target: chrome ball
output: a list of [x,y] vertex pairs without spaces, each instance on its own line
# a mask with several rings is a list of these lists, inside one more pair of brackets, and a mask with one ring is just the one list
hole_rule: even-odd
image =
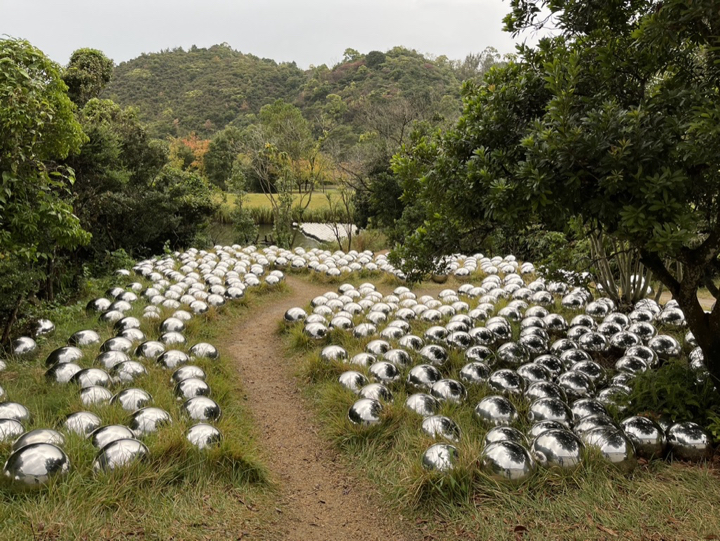
[[134,437],[133,432],[128,427],[121,425],[106,425],[93,430],[89,435],[89,437],[93,446],[100,449],[112,442],[117,440]]
[[80,366],[72,362],[66,363],[59,363],[52,366],[45,374],[46,378],[52,382],[64,384],[70,382],[73,376],[82,370]]
[[634,468],[636,463],[634,446],[621,430],[615,428],[605,427],[597,428],[585,433],[582,438],[586,445],[598,449],[606,460],[623,469],[630,470]]
[[500,481],[521,482],[529,477],[535,470],[535,462],[523,445],[514,441],[505,440],[503,441],[497,441],[486,446],[481,453],[480,458],[482,469],[493,479]]
[[174,372],[171,377],[171,383],[176,384],[185,379],[194,378],[205,379],[206,375],[204,371],[199,367],[194,365],[183,365]]
[[83,352],[79,348],[71,346],[66,346],[53,350],[47,357],[45,362],[46,366],[51,367],[57,364],[80,361],[84,356]]
[[546,467],[572,468],[580,464],[584,446],[581,440],[574,434],[567,430],[556,429],[544,432],[535,438],[532,444],[531,449],[532,455],[538,463]]
[[201,396],[189,399],[182,406],[183,411],[192,419],[198,421],[218,421],[221,416],[221,408],[215,401],[207,397]]
[[671,425],[667,431],[667,440],[668,448],[674,457],[683,460],[697,461],[709,458],[712,452],[711,440],[707,432],[697,424],[692,422],[682,422]]
[[194,345],[188,351],[190,359],[194,360],[197,359],[206,359],[215,360],[219,359],[219,353],[216,347],[211,344],[202,342]]
[[525,435],[516,428],[509,426],[496,426],[487,432],[484,438],[484,444],[487,445],[501,441],[511,441],[526,446],[528,445]]
[[11,342],[10,349],[10,354],[21,359],[31,359],[35,357],[39,351],[38,345],[33,338],[27,337],[19,337]]
[[417,393],[408,396],[405,403],[405,407],[411,411],[425,417],[436,415],[441,405],[437,399],[430,395],[422,393]]
[[423,467],[432,471],[446,472],[453,469],[458,459],[459,455],[456,447],[448,444],[439,443],[431,446],[423,453],[422,460]]
[[14,402],[4,402],[0,404],[0,419],[13,419],[21,423],[27,423],[31,422],[31,416],[29,410],[24,405]]
[[100,343],[101,339],[100,335],[94,330],[83,330],[75,332],[68,340],[68,345],[80,347],[84,347]]
[[528,415],[529,420],[534,423],[541,421],[549,420],[557,422],[569,428],[572,424],[572,414],[569,407],[561,400],[557,398],[540,398],[530,404]]
[[442,375],[434,366],[427,364],[414,366],[409,372],[407,378],[407,382],[410,386],[421,389],[430,389],[434,383],[442,379]]
[[434,415],[425,418],[422,423],[422,431],[427,435],[433,438],[441,438],[453,442],[459,442],[461,435],[460,427],[451,419],[447,417],[438,415]]
[[338,379],[339,383],[345,388],[356,394],[358,394],[363,386],[368,385],[368,380],[366,376],[359,372],[355,371],[346,371],[341,374]]
[[458,381],[450,379],[441,379],[433,384],[431,388],[431,394],[442,402],[443,401],[448,401],[457,404],[459,404],[463,402],[467,396],[467,392],[464,386]]
[[119,404],[122,409],[130,412],[134,412],[144,407],[152,402],[152,396],[142,389],[132,388],[118,392],[111,400],[111,404]]
[[359,390],[358,395],[362,398],[370,398],[384,402],[393,403],[393,397],[392,393],[385,385],[378,383],[371,383],[364,386]]
[[102,448],[93,463],[93,468],[96,472],[103,471],[111,471],[126,466],[135,461],[143,459],[149,455],[148,448],[141,442],[132,438],[114,440]]
[[380,416],[382,409],[382,404],[377,400],[366,398],[361,398],[354,403],[350,408],[348,412],[348,417],[352,424],[367,426],[376,424],[381,421]]
[[66,430],[84,437],[89,436],[93,431],[101,426],[102,422],[99,416],[93,413],[85,411],[81,411],[68,415],[64,423]]
[[60,433],[55,430],[44,428],[32,430],[21,435],[12,445],[12,451],[16,451],[26,446],[39,443],[46,443],[61,447],[65,445],[65,437]]
[[172,420],[168,412],[160,408],[154,407],[144,407],[134,412],[130,419],[129,427],[137,437],[155,432],[164,425],[171,424]]
[[211,425],[204,423],[200,423],[193,426],[187,431],[186,436],[187,440],[198,449],[202,450],[219,445],[222,441],[222,433],[216,428]]
[[9,457],[3,468],[3,474],[14,482],[25,487],[38,487],[46,484],[53,478],[67,474],[70,470],[70,462],[68,456],[57,446],[47,443],[34,443],[21,448],[13,452]]
[[633,443],[638,456],[648,459],[662,457],[666,447],[666,439],[664,431],[655,422],[648,418],[639,416],[634,416],[623,420],[620,424],[620,426],[629,440]]
[[503,396],[494,395],[483,398],[477,405],[474,410],[475,415],[484,423],[491,426],[508,425],[516,421],[518,417],[517,410],[509,400]]

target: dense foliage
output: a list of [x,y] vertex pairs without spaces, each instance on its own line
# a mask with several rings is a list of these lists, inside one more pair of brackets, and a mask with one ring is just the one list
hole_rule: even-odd
[[711,0],[689,3],[681,0],[615,3],[516,0],[506,22],[509,31],[542,26],[541,13],[549,12],[560,33],[541,41],[537,48],[523,48],[517,62],[491,72],[483,85],[467,88],[463,116],[449,133],[420,140],[395,166],[406,182],[405,197],[417,199],[421,219],[404,255],[441,254],[464,248],[495,223],[515,227],[538,223],[547,228],[562,230],[570,220],[578,220],[591,231],[598,231],[638,250],[641,262],[664,283],[682,307],[714,377],[720,378],[720,306],[707,315],[698,302],[697,289],[705,284],[717,293],[710,279],[717,270],[720,247],[720,122],[720,12]]
[[9,329],[24,298],[42,289],[57,250],[72,249],[90,240],[65,197],[74,178],[71,170],[57,165],[57,161],[78,150],[84,140],[83,132],[73,113],[73,105],[66,93],[67,88],[61,77],[61,69],[26,41],[6,39],[0,41],[0,273],[4,278],[0,286],[0,319],[5,325],[2,340],[8,339]]
[[187,51],[180,48],[142,55],[116,67],[104,95],[124,106],[136,106],[153,136],[182,136],[194,132],[205,138],[231,124],[240,127],[248,126],[263,106],[280,99],[299,107],[306,119],[320,125],[321,117],[340,112],[342,123],[352,125],[354,131],[362,122],[362,115],[367,102],[412,96],[423,96],[442,101],[447,109],[457,111],[459,103],[459,87],[463,80],[476,77],[500,57],[492,48],[478,54],[469,55],[463,62],[452,61],[443,56],[433,59],[406,48],[396,47],[385,53],[372,51],[365,55],[351,49],[346,50],[343,61],[332,67],[322,65],[303,71],[293,63],[280,63],[236,51],[225,44],[204,48],[193,47]]

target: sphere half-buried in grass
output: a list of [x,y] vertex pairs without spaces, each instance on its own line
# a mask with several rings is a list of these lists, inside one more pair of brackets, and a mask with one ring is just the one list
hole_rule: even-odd
[[521,482],[528,478],[535,471],[535,462],[527,450],[519,443],[507,440],[492,443],[486,446],[481,453],[480,458],[483,470],[492,478],[496,480],[517,483]]
[[111,471],[126,466],[135,461],[143,459],[149,455],[148,448],[141,442],[132,438],[125,438],[116,440],[108,444],[101,449],[93,463],[93,468],[96,472],[105,471]]
[[27,488],[45,485],[53,478],[65,475],[70,471],[70,462],[68,456],[57,446],[47,443],[35,443],[23,447],[13,452],[9,457],[3,469],[3,474],[17,484]]
[[451,445],[442,443],[431,445],[422,455],[422,463],[423,467],[431,471],[446,472],[454,468],[459,456],[457,448]]
[[531,449],[532,456],[536,459],[539,464],[548,467],[554,466],[564,468],[573,468],[580,464],[584,447],[582,441],[574,434],[566,430],[557,429],[555,430],[549,430],[536,437],[532,444]]
[[354,403],[350,408],[348,412],[348,418],[353,424],[365,426],[373,425],[378,423],[381,421],[380,416],[382,409],[382,404],[377,400],[369,398],[361,398]]
[[206,423],[200,423],[189,428],[186,434],[187,440],[197,448],[201,450],[207,449],[211,447],[219,445],[222,441],[222,433],[215,427]]

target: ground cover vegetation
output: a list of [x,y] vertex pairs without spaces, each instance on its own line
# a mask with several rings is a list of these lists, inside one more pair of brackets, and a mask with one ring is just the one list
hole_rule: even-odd
[[[347,414],[359,396],[339,382],[340,375],[352,369],[365,375],[368,381],[379,381],[366,366],[348,362],[355,354],[367,352],[367,345],[382,335],[385,324],[379,323],[373,335],[359,338],[350,330],[335,327],[322,339],[311,338],[301,325],[284,322],[278,329],[289,354],[298,358],[298,373],[305,383],[307,396],[321,421],[323,433],[345,454],[358,474],[368,476],[384,494],[394,511],[410,514],[429,536],[464,539],[510,538],[549,539],[700,539],[714,535],[713,509],[718,499],[717,472],[714,462],[695,464],[642,459],[634,470],[614,465],[588,445],[579,465],[571,469],[541,468],[520,484],[499,480],[482,466],[481,456],[488,427],[471,410],[483,397],[500,392],[486,383],[469,383],[459,373],[468,360],[462,350],[440,341],[450,354],[447,361],[437,366],[443,377],[465,382],[468,395],[459,403],[442,400],[437,414],[449,417],[459,426],[458,458],[454,468],[445,472],[430,471],[422,466],[420,458],[429,447],[443,439],[421,431],[422,417],[405,406],[407,397],[422,390],[409,382],[408,373],[413,365],[427,361],[409,348],[410,365],[398,365],[400,375],[396,381],[383,381],[392,394],[392,399],[383,399],[379,423],[368,426],[353,423]],[[701,420],[706,427],[714,424],[707,411],[717,411],[718,404],[709,381],[699,387],[695,374],[682,365],[691,346],[686,345],[682,362],[671,362],[664,368],[637,375],[632,395],[624,410],[609,408],[617,422],[633,414],[649,415],[670,414],[674,419]],[[459,281],[452,278],[440,286],[419,285],[415,295],[437,295],[441,289],[457,289],[462,285],[481,283],[484,274],[477,272]],[[507,395],[520,415],[512,425],[525,432],[532,424],[528,416],[528,404],[522,396]],[[447,317],[437,322],[410,319],[411,333],[432,342],[424,332],[432,326],[447,324]],[[329,291],[339,295],[347,291],[348,283],[360,288],[362,280],[339,277],[327,283]],[[558,299],[546,308],[570,321],[579,312],[565,308]],[[326,358],[320,352],[330,344],[344,348],[348,357]],[[390,295],[399,282],[391,280],[377,285],[381,295]],[[613,354],[596,354],[593,359],[606,368],[614,363]],[[683,331],[669,326],[660,326],[661,332],[670,334],[683,343]],[[521,325],[513,322],[511,341],[519,339]],[[649,391],[663,395],[663,404],[645,397]],[[495,305],[496,315],[510,302],[502,298]],[[355,325],[367,321],[362,313],[354,319]],[[388,338],[391,348],[402,347]]]
[[[40,491],[20,489],[4,476],[0,477],[0,492],[4,502],[0,514],[3,536],[14,539],[114,539],[130,537],[151,538],[174,536],[185,539],[228,538],[254,528],[268,518],[257,508],[270,509],[273,490],[265,468],[260,461],[253,426],[242,398],[243,393],[223,337],[231,328],[250,314],[254,306],[284,293],[284,288],[261,287],[242,299],[193,317],[183,332],[188,342],[182,349],[198,342],[216,343],[221,356],[214,360],[198,358],[192,362],[204,370],[214,399],[223,405],[223,417],[215,425],[226,437],[219,446],[200,451],[191,445],[184,435],[193,422],[180,412],[180,405],[169,382],[170,373],[158,365],[147,364],[147,373],[137,383],[152,396],[152,404],[170,413],[173,423],[142,439],[150,452],[149,459],[106,473],[94,472],[92,465],[97,452],[87,438],[63,430],[66,415],[78,411],[89,411],[98,415],[104,424],[127,424],[129,415],[118,403],[87,405],[81,403],[78,384],[54,384],[45,378],[46,358],[52,350],[67,345],[68,336],[81,329],[95,329],[104,340],[115,335],[112,322],[99,321],[97,312],[85,310],[86,301],[105,295],[109,287],[125,285],[136,278],[115,276],[88,280],[78,301],[52,310],[56,331],[51,335],[38,338],[39,350],[33,359],[20,360],[7,356],[8,368],[3,373],[3,386],[7,398],[25,405],[34,415],[24,429],[56,427],[66,434],[65,450],[71,461],[70,473],[53,480]],[[138,304],[125,314],[142,320],[141,330],[149,337],[157,335],[159,321],[142,318],[142,307]],[[83,347],[83,366],[100,352],[100,344]],[[11,451],[12,441],[0,442],[0,456],[5,460]],[[161,308],[161,315],[168,318],[174,310]],[[152,284],[141,278],[145,287]]]
[[[518,232],[527,227],[562,232],[577,239],[588,238],[598,271],[607,254],[617,266],[622,256],[631,270],[623,283],[604,282],[626,293],[650,271],[675,297],[685,313],[716,381],[720,378],[720,306],[706,314],[696,294],[705,285],[714,295],[720,244],[718,213],[719,138],[718,124],[719,16],[713,2],[645,2],[617,3],[517,1],[505,21],[508,32],[554,24],[555,36],[541,40],[536,47],[521,47],[516,61],[489,71],[482,84],[465,86],[463,113],[453,128],[438,134],[419,134],[394,161],[394,171],[403,178],[407,242],[397,253],[409,268],[431,270],[441,255],[466,250],[493,235],[495,226]],[[617,299],[630,302],[640,288]]]

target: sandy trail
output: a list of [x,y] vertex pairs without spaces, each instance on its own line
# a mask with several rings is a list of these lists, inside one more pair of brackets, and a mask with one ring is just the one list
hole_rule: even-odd
[[282,345],[275,332],[284,312],[292,306],[305,306],[312,298],[329,290],[335,290],[335,286],[313,284],[288,275],[286,279],[291,291],[289,295],[254,308],[249,318],[235,329],[227,342],[247,394],[248,404],[260,432],[260,443],[272,475],[280,487],[280,499],[276,504],[275,518],[262,533],[262,538],[298,541],[315,540],[413,540],[420,537],[414,526],[394,520],[381,508],[378,494],[363,481],[349,474],[342,464],[342,460],[318,434],[318,428],[304,401],[294,374],[295,365],[283,356]]

